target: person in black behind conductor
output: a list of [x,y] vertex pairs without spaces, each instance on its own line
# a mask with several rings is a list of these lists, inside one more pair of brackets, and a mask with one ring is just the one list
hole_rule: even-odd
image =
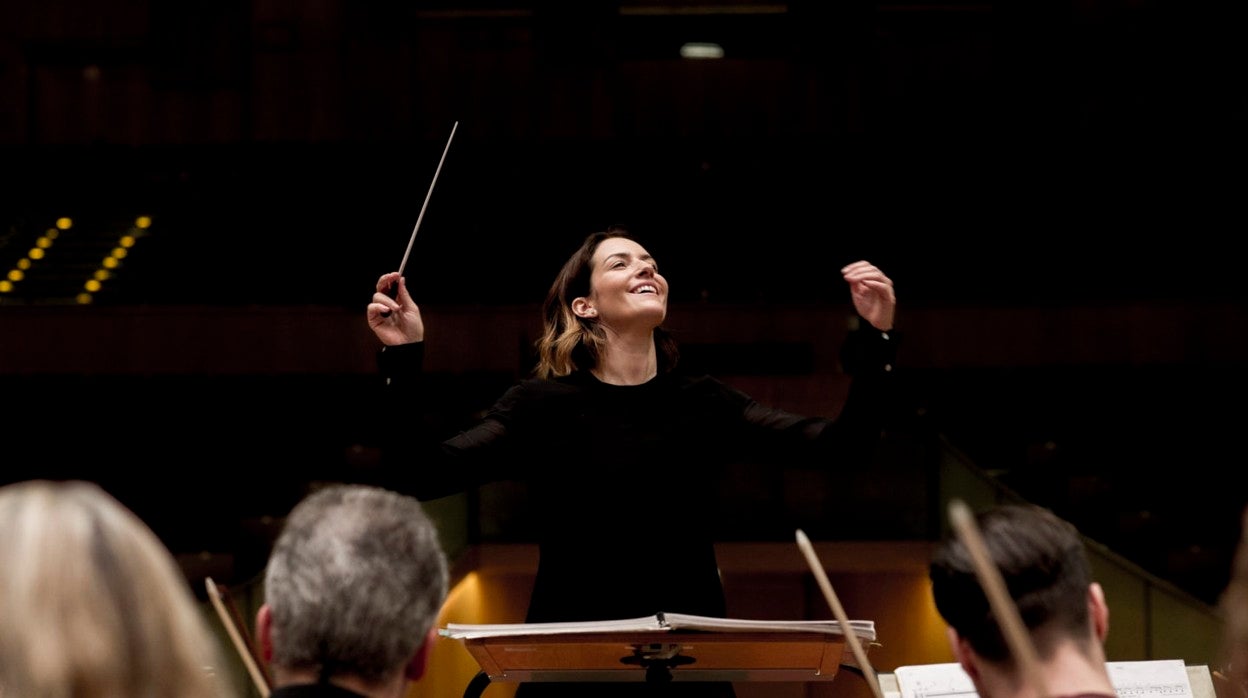
[[677,344],[665,329],[669,287],[655,258],[625,229],[619,226],[589,235],[561,268],[543,304],[544,333],[537,342],[538,360],[533,376],[510,387],[475,425],[448,438],[420,433],[422,422],[409,412],[419,401],[425,330],[420,311],[397,272],[381,275],[367,313],[368,324],[382,344],[378,363],[402,423],[391,432],[383,456],[394,483],[423,499],[440,497],[503,478],[524,481],[538,513],[539,562],[526,622],[585,621],[641,617],[664,611],[725,617],[726,605],[713,545],[714,494],[721,467],[748,452],[835,468],[862,466],[876,447],[891,396],[897,340],[893,332],[896,301],[892,280],[868,261],[856,261],[840,270],[862,324],[848,336],[841,356],[852,381],[846,402],[836,420],[794,414],[764,405],[713,377],[680,371]]

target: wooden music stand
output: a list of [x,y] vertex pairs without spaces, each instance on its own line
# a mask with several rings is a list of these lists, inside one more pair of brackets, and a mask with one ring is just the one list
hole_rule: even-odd
[[495,636],[460,640],[482,669],[467,687],[463,698],[478,698],[491,682],[630,682],[715,681],[749,682],[766,681],[832,681],[841,666],[857,668],[842,636],[819,632],[786,631],[738,632],[679,631],[647,631],[596,632]]

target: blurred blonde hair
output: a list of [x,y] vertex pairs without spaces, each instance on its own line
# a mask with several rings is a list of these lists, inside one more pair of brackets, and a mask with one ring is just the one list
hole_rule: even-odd
[[0,695],[8,698],[221,698],[232,695],[221,660],[219,640],[211,633],[187,582],[168,550],[147,525],[99,486],[89,482],[34,480],[0,487],[0,658]]

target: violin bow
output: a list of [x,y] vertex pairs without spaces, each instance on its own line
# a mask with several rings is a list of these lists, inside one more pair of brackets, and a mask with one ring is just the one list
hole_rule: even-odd
[[884,698],[878,679],[856,634],[853,629],[809,540],[801,529],[797,529],[796,534],[797,543],[804,555],[840,625],[844,636],[862,671],[875,698]]
[[245,626],[236,608],[224,590],[218,587],[210,576],[205,581],[209,596],[215,609],[245,665],[253,682],[263,698],[268,698],[272,681],[263,668],[259,656],[249,638],[244,636]]
[[975,567],[976,574],[990,603],[991,609],[999,624],[1012,654],[1017,660],[1027,681],[1031,683],[1038,696],[1049,696],[1048,690],[1041,670],[1037,652],[1026,629],[1016,605],[1009,595],[999,569],[993,562],[968,506],[960,500],[954,498],[949,505],[949,516],[959,538],[970,554]]

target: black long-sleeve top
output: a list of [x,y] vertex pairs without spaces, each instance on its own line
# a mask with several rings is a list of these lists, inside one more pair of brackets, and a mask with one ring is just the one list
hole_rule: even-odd
[[[806,417],[765,406],[713,377],[672,371],[637,386],[606,385],[586,370],[550,380],[527,379],[508,389],[477,424],[443,441],[398,433],[404,447],[387,449],[387,459],[402,458],[402,488],[423,499],[443,496],[503,478],[525,482],[538,520],[539,565],[527,617],[528,622],[595,620],[642,617],[663,611],[725,616],[725,602],[713,546],[711,523],[715,519],[717,483],[724,465],[748,456],[829,467],[860,465],[877,442],[890,395],[897,337],[868,328],[851,333],[841,354],[845,368],[853,377],[846,403],[837,419]],[[378,359],[390,395],[410,408],[419,397],[423,343],[385,348]]]

